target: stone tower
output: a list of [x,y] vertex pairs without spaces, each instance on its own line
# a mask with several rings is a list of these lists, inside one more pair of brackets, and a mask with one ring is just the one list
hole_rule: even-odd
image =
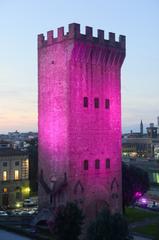
[[92,27],[86,27],[85,34],[80,33],[80,24],[69,24],[69,31],[64,35],[64,27],[58,28],[56,39],[51,30],[47,34],[47,39],[44,38],[43,34],[38,35],[38,117],[39,139],[39,204],[41,208],[50,206],[54,208],[60,204],[64,204],[68,201],[74,201],[83,208],[86,214],[93,215],[103,206],[108,206],[113,212],[122,210],[121,185],[121,84],[120,80],[121,74],[121,67],[125,57],[125,36],[120,35],[119,41],[115,41],[115,33],[109,33],[109,39],[105,40],[103,30],[98,30],[97,37],[92,36]]

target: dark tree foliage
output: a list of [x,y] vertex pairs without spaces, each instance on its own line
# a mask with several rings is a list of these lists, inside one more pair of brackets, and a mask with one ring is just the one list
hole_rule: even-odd
[[120,214],[117,213],[112,216],[112,221],[111,225],[112,231],[111,239],[114,240],[120,240],[127,239],[125,238],[129,235],[128,226],[126,219]]
[[58,208],[55,214],[55,220],[53,226],[53,236],[54,236],[56,240],[78,240],[81,233],[81,229],[84,218],[83,213],[82,215],[82,210],[79,209],[76,204],[72,203],[67,203],[67,205],[66,206],[62,206]]
[[138,168],[132,165],[129,165],[129,166],[123,163],[122,168],[122,174],[123,192],[123,202],[124,206],[128,206],[134,203],[135,199],[135,193],[137,192],[141,192],[142,196],[149,188],[149,180],[147,172],[146,172],[140,168]]
[[88,228],[87,233],[87,240],[111,240],[111,218],[110,211],[108,209],[104,208],[97,216],[95,220],[91,222]]
[[27,141],[30,145],[28,149],[29,159],[29,178],[31,191],[31,195],[37,195],[38,189],[38,175],[37,177],[38,173],[38,143],[37,139],[32,139]]
[[90,224],[87,231],[87,240],[124,240],[129,234],[128,227],[127,223],[125,219],[122,215],[118,214],[111,215],[109,210],[107,209],[103,209],[97,216],[95,220],[92,222]]

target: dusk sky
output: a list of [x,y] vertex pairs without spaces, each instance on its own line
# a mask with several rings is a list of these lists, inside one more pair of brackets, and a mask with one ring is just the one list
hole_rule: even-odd
[[68,0],[59,0],[55,1],[51,0],[0,0],[0,30],[1,34],[0,45],[0,133],[5,133],[16,130],[23,131],[37,131],[37,34],[42,33],[46,34],[48,30],[58,29],[57,27],[64,26],[66,32],[69,23],[76,22],[81,24],[81,31],[84,32],[85,25],[94,27],[93,33],[96,37],[97,28],[105,30],[105,38],[108,38],[108,32],[115,32],[117,41],[119,34],[126,35],[127,41],[127,53],[125,61],[122,67],[122,113],[123,133],[132,130],[138,130],[139,123],[142,119],[145,127],[151,122],[156,123],[156,119],[159,114],[159,0],[117,0],[113,1],[107,0],[82,0],[78,1]]

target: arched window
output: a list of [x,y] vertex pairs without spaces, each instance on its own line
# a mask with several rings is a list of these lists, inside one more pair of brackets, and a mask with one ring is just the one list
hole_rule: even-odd
[[88,160],[84,160],[84,170],[88,170],[88,166],[89,168],[88,164]]
[[105,108],[108,109],[109,109],[110,105],[110,103],[109,99],[105,99]]
[[99,98],[94,98],[94,106],[95,108],[99,108]]
[[83,99],[83,103],[84,107],[88,107],[88,97],[84,97]]
[[109,169],[110,167],[110,159],[106,159],[106,168]]
[[97,159],[95,161],[95,169],[100,169],[100,161],[101,160]]

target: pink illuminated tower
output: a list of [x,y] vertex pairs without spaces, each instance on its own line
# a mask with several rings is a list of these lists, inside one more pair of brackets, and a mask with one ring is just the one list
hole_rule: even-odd
[[65,35],[63,27],[58,28],[57,37],[55,38],[52,31],[47,32],[47,40],[41,33],[38,37],[38,78],[39,86],[38,109],[39,113],[38,117],[39,137],[39,200],[40,208],[47,207],[55,207],[68,201],[74,201],[84,209],[85,213],[93,216],[101,207],[108,206],[112,212],[121,212],[122,207],[121,184],[121,84],[120,80],[121,74],[121,67],[125,57],[125,36],[119,35],[119,41],[115,41],[115,33],[109,33],[109,39],[105,40],[103,30],[98,30],[97,37],[92,36],[92,27],[86,27],[85,34],[80,33],[80,25],[74,23],[69,25],[69,30]]

